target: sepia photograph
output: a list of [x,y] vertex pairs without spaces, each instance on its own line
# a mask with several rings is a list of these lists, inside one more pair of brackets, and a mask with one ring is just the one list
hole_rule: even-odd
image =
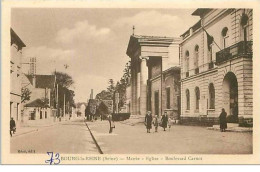
[[8,140],[1,139],[6,143],[5,153],[14,157],[43,155],[42,164],[67,164],[87,161],[106,164],[113,163],[143,163],[170,164],[174,161],[201,163],[206,162],[202,155],[223,156],[229,155],[254,156],[254,134],[253,125],[256,114],[253,114],[253,80],[253,62],[256,56],[253,50],[254,34],[253,33],[255,8],[216,8],[209,8],[183,5],[179,8],[167,7],[116,8],[80,7],[39,7],[10,7],[10,24],[7,28],[9,51],[9,57],[4,57],[9,69],[1,75],[9,75],[9,92],[9,104],[5,104],[9,111],[2,112],[1,125],[5,122],[6,129],[1,131]]

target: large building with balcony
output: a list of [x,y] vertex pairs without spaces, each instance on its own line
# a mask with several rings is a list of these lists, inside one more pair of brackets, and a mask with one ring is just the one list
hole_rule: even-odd
[[253,79],[252,70],[253,64],[252,60],[253,28],[252,9],[204,9],[196,9],[191,15],[200,16],[200,20],[182,35],[182,41],[180,45],[181,81],[181,119],[182,123],[201,123],[206,125],[210,125],[218,123],[218,118],[222,108],[227,112],[228,118],[231,122],[239,123],[241,125],[252,125],[253,117]]
[[130,38],[126,54],[131,58],[131,81],[130,86],[131,90],[129,91],[130,95],[130,109],[131,117],[136,117],[144,118],[147,111],[151,111],[153,115],[160,115],[166,111],[169,116],[176,118],[180,115],[180,78],[179,55],[179,48],[180,38],[154,36],[132,35]]

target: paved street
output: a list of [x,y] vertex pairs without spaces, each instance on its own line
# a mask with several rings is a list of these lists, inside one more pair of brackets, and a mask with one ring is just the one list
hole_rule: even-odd
[[158,133],[154,133],[154,127],[151,133],[147,133],[144,125],[131,126],[117,122],[114,132],[110,135],[108,131],[109,126],[107,121],[96,121],[98,122],[88,123],[91,130],[104,153],[111,154],[247,154],[252,153],[252,133],[221,132],[217,131],[207,130],[206,127],[173,125],[170,131],[163,131],[160,127]]
[[63,123],[62,124],[43,128],[37,131],[22,135],[11,138],[11,153],[18,153],[18,150],[26,151],[31,150],[35,150],[35,153],[46,153],[47,151],[63,153],[88,154],[92,153],[93,154],[97,154],[99,153],[83,120],[79,120],[75,121],[71,121]]
[[[159,132],[155,133],[153,128],[151,133],[146,133],[145,126],[140,124],[138,125],[132,126],[116,122],[116,127],[112,134],[108,134],[109,126],[108,121],[96,121],[87,123],[104,154],[247,154],[252,153],[252,133],[221,132],[212,130],[207,130],[206,127],[191,126],[173,125],[170,131],[162,131],[162,128],[159,128]],[[20,150],[24,151],[33,150],[37,153],[45,153],[48,151],[63,153],[95,154],[99,153],[83,120],[79,120],[75,121],[70,121],[57,125],[43,128],[33,132],[11,138],[11,152],[16,153]]]

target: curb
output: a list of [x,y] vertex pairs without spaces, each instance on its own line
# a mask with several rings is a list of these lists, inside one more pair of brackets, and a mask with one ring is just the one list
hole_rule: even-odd
[[89,127],[87,124],[87,122],[85,122],[86,125],[88,129],[95,144],[100,154],[104,154],[96,140]]

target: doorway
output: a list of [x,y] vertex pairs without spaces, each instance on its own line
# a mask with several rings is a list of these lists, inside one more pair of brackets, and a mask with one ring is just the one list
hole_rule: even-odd
[[229,115],[232,115],[234,119],[238,120],[238,113],[239,115],[238,106],[238,84],[237,79],[234,73],[230,72],[228,72],[225,76],[223,82],[223,107],[226,111],[228,116]]

